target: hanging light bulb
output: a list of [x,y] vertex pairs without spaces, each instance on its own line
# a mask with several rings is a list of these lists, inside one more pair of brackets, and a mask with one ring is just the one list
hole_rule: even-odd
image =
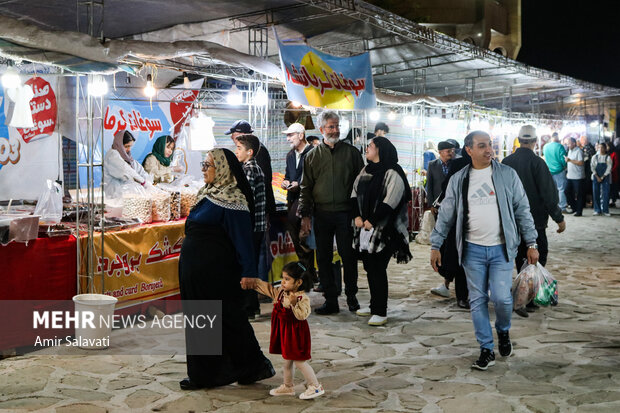
[[152,76],[153,75],[149,74],[147,76],[147,82],[144,91],[145,96],[151,98],[156,95],[156,90],[153,85]]
[[189,78],[187,72],[183,72],[183,85],[185,89],[190,89],[191,86]]
[[302,104],[296,101],[291,101],[291,103],[294,107],[299,108],[303,107],[302,106]]
[[108,85],[104,77],[100,75],[94,75],[91,81],[88,85],[88,92],[91,96],[98,97],[106,95],[108,92]]
[[374,122],[375,122],[379,119],[380,115],[378,111],[374,110],[372,111],[371,111],[369,115],[369,119]]
[[391,121],[395,120],[396,116],[396,113],[392,111],[391,110],[388,114],[388,120],[393,120]]
[[13,67],[9,66],[4,73],[1,78],[2,86],[6,89],[15,88],[21,86],[21,81],[18,73]]
[[243,99],[241,91],[236,87],[236,80],[232,78],[232,84],[231,88],[228,93],[227,98],[227,103],[231,105],[238,105],[242,104]]
[[268,102],[268,96],[264,89],[260,86],[256,91],[253,98],[253,102],[255,106],[267,106]]
[[415,117],[411,115],[406,115],[405,117],[404,115],[403,121],[404,125],[408,127],[412,127],[415,126]]

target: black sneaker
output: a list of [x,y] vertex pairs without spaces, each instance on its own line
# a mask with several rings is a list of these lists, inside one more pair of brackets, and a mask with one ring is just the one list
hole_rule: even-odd
[[479,359],[474,362],[471,367],[480,370],[485,371],[489,367],[495,365],[495,355],[493,351],[485,348],[484,347],[481,351]]
[[339,313],[339,308],[337,303],[333,304],[334,303],[329,303],[326,301],[322,306],[315,309],[315,313],[319,315],[328,315],[332,314]]
[[360,309],[360,306],[358,301],[356,297],[354,296],[352,296],[347,298],[347,304],[350,312],[355,312]]
[[532,313],[541,308],[540,307],[532,301],[528,303],[525,308],[528,313]]
[[499,347],[499,352],[502,357],[507,357],[511,356],[513,352],[513,347],[509,335],[509,331],[501,332],[497,332],[499,342],[498,349]]
[[257,366],[256,370],[252,371],[237,380],[240,385],[247,385],[259,381],[273,377],[276,373],[273,367],[271,362],[266,358]]

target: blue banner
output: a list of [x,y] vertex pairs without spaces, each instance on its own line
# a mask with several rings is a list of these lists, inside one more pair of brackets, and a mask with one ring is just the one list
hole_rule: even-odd
[[288,99],[305,105],[324,108],[347,110],[376,108],[376,103],[369,54],[365,53],[360,55],[344,58],[329,55],[305,45],[286,45],[278,40],[281,63],[287,91]]

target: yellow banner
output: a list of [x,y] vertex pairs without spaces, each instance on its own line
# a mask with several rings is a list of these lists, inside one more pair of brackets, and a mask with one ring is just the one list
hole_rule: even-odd
[[[143,226],[127,230],[105,233],[104,238],[104,256],[100,258],[101,246],[101,238],[98,234],[94,236],[96,269],[93,285],[96,291],[101,294],[101,274],[103,270],[105,281],[103,294],[114,296],[119,300],[116,308],[122,308],[141,302],[150,301],[178,294],[179,290],[178,263],[182,242],[184,238],[184,221]],[[81,244],[82,252],[86,247],[86,237],[81,237]],[[82,278],[82,292],[86,288],[85,279]],[[84,258],[81,274],[85,273]]]

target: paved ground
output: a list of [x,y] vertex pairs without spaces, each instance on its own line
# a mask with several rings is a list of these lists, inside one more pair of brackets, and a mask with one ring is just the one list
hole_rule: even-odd
[[[478,353],[469,314],[457,308],[454,299],[434,298],[428,291],[441,280],[428,267],[429,247],[412,244],[415,260],[409,265],[390,264],[389,324],[384,327],[368,327],[363,319],[347,312],[327,317],[312,315],[310,320],[313,342],[313,366],[327,391],[326,396],[312,401],[270,397],[267,390],[281,383],[281,358],[269,356],[278,370],[276,377],[251,386],[232,386],[206,391],[184,392],[179,390],[178,381],[185,376],[184,356],[53,356],[37,354],[0,360],[0,411],[30,410],[68,412],[141,411],[179,412],[200,411],[271,413],[306,411],[359,412],[421,411],[426,412],[620,412],[620,253],[620,210],[612,217],[591,217],[591,210],[585,210],[587,217],[567,217],[568,228],[565,234],[555,234],[555,224],[549,229],[550,255],[548,267],[560,282],[560,304],[557,308],[543,309],[526,320],[515,315],[511,332],[516,352],[510,359],[501,359],[487,372],[471,371],[470,365]],[[269,322],[267,314],[253,324],[262,347],[267,350]],[[369,296],[363,271],[360,280],[360,299],[363,305]],[[152,343],[153,338],[134,336],[135,343]],[[296,378],[298,392],[303,390],[299,373]],[[320,303],[320,297],[315,293],[312,298],[314,305]],[[263,312],[268,312],[271,306],[263,304]]]

